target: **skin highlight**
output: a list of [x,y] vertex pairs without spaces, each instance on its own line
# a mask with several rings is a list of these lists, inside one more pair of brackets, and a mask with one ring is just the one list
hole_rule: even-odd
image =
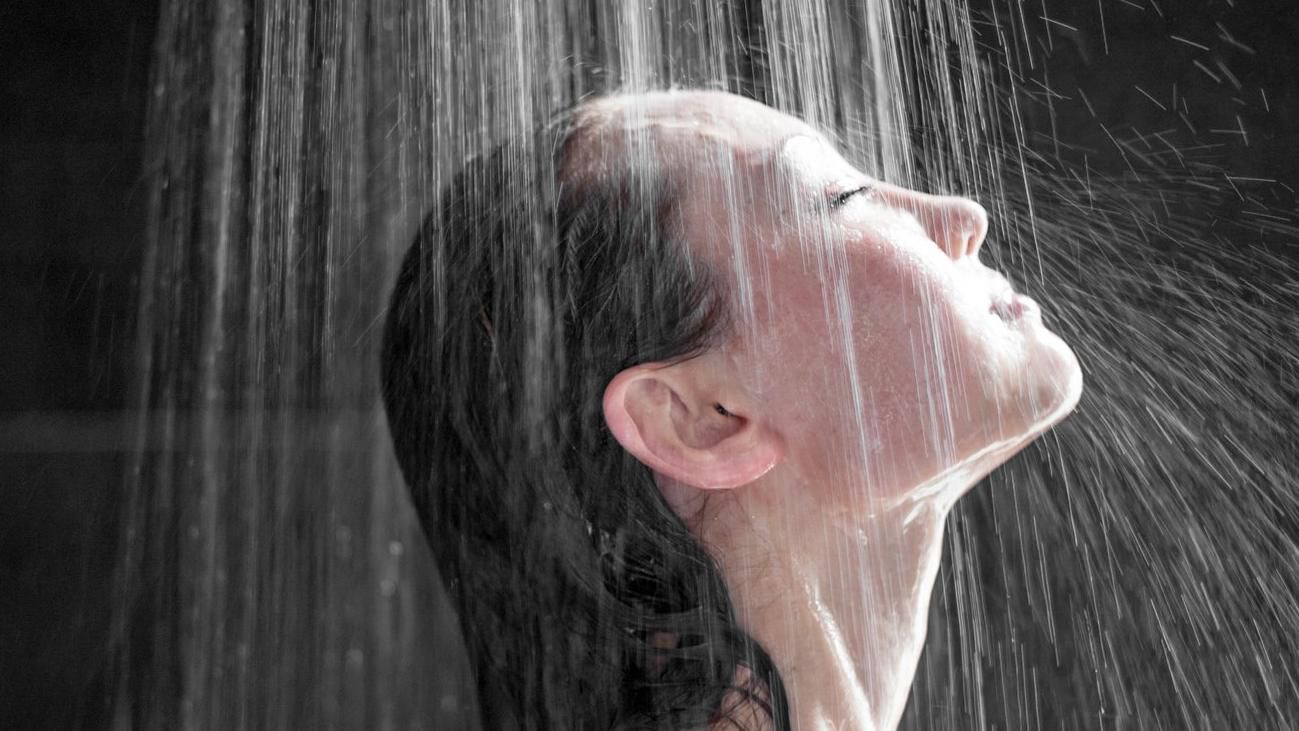
[[637,364],[619,373],[604,390],[603,409],[607,425],[622,447],[650,468],[667,501],[721,568],[743,626],[768,651],[784,679],[795,729],[892,729],[900,720],[925,637],[928,605],[939,563],[945,518],[959,496],[1071,412],[1083,388],[1080,367],[1068,345],[1044,327],[1036,303],[1014,295],[1005,279],[977,259],[989,226],[983,208],[966,199],[927,195],[882,182],[852,167],[821,134],[796,119],[742,98],[714,92],[670,92],[597,100],[586,107],[588,132],[564,171],[577,191],[615,158],[630,155],[662,169],[683,186],[680,226],[693,254],[733,279],[739,325],[728,343],[682,362]]

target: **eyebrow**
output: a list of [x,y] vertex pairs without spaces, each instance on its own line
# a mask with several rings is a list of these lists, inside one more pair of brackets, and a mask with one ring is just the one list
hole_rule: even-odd
[[810,126],[807,130],[794,133],[781,138],[776,147],[778,149],[783,149],[784,145],[793,139],[803,137],[818,140],[833,148],[838,149],[838,142],[831,136],[819,129]]
[[[758,154],[772,158],[779,170],[792,179],[798,177],[796,170],[790,166],[790,160],[782,153],[790,141],[799,138],[804,138],[819,141],[838,154],[839,148],[835,141],[822,130],[809,126],[808,129],[782,137],[775,146]],[[840,208],[854,195],[871,188],[871,184],[856,184],[849,188],[833,192],[822,189],[817,191],[810,197],[812,205],[826,212],[832,212]]]
[[837,150],[843,145],[843,140],[838,137],[834,130],[826,130],[816,127],[811,127],[816,136]]

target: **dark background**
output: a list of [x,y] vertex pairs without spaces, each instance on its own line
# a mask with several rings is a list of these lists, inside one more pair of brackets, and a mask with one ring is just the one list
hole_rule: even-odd
[[141,172],[149,58],[158,7],[153,0],[100,3],[59,0],[0,2],[0,728],[104,727],[108,624],[112,592],[116,507],[126,463],[131,422],[123,416],[129,386],[136,280],[141,261],[147,191]]
[[[107,665],[116,507],[128,461],[132,420],[127,416],[137,271],[141,266],[146,188],[141,168],[149,63],[157,10],[154,0],[110,3],[9,1],[0,4],[0,727],[102,727],[111,689]],[[1299,13],[1293,0],[1162,0],[1159,4],[1103,0],[1098,4],[1058,1],[1034,5],[1030,27],[1053,27],[1028,43],[1038,48],[1032,69],[1019,57],[1029,146],[1068,157],[1119,179],[1128,167],[1120,142],[1161,130],[1186,145],[1208,145],[1195,154],[1235,176],[1274,179],[1280,183],[1249,194],[1293,222],[1296,173]],[[1220,197],[1209,219],[1235,220],[1241,200]],[[1005,2],[974,0],[976,11],[1004,10]],[[1299,257],[1293,242],[1270,242],[1293,260]],[[1062,94],[1048,105],[1034,79]],[[1173,109],[1170,93],[1174,83],[1184,104]],[[994,47],[997,39],[986,26],[985,42]]]

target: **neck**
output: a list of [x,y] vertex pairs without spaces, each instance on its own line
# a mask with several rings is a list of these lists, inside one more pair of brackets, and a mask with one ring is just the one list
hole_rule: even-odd
[[868,516],[799,515],[793,505],[781,505],[779,510],[762,510],[749,501],[723,507],[700,522],[699,529],[722,567],[743,627],[769,652],[785,684],[793,728],[799,731],[840,729],[883,730],[895,728],[903,711],[926,634],[929,599],[939,564],[944,522],[950,503],[930,502],[914,503]]

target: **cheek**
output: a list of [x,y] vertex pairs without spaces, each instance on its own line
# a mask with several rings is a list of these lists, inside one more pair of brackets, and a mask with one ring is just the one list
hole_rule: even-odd
[[929,261],[932,257],[905,253],[889,254],[885,252],[862,258],[856,262],[852,293],[852,316],[858,350],[872,369],[883,368],[902,370],[912,381],[939,377],[961,363],[960,353],[983,346],[977,313],[973,311],[977,305],[970,292],[948,271],[943,262]]
[[979,282],[952,270],[920,265],[883,269],[890,274],[875,289],[866,288],[857,309],[866,314],[858,349],[867,388],[874,388],[881,410],[895,415],[890,430],[901,441],[926,440],[935,456],[948,460],[1031,430],[1077,400],[1077,366],[1071,350],[1037,323],[1005,323],[989,310],[988,294]]
[[[871,276],[856,289],[854,312],[859,380],[881,417],[881,429],[902,442],[924,442],[938,454],[964,450],[966,441],[983,439],[979,432],[997,419],[986,419],[1005,390],[1004,375],[1016,371],[1021,349],[998,319],[987,312],[987,294],[957,276],[945,262],[929,262],[923,257],[884,257],[871,262]],[[961,444],[938,443],[955,439]]]
[[818,266],[813,257],[770,266],[767,291],[754,287],[764,318],[763,382],[776,412],[797,437],[796,451],[819,469],[871,475],[879,485],[915,485],[1012,432],[1022,432],[1055,397],[1056,387],[1037,374],[1068,369],[1070,353],[1063,345],[1048,349],[1036,330],[1010,327],[990,312],[986,284],[953,266],[942,254],[884,239],[845,250],[835,263]]

